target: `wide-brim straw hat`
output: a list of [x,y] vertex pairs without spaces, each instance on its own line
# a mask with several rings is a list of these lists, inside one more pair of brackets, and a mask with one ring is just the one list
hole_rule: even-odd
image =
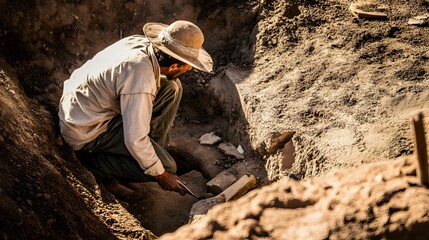
[[211,57],[203,48],[204,36],[201,30],[193,23],[186,21],[177,21],[169,25],[158,23],[146,23],[143,27],[143,31],[148,40],[156,47],[165,53],[204,72],[211,72],[213,68],[213,62]]

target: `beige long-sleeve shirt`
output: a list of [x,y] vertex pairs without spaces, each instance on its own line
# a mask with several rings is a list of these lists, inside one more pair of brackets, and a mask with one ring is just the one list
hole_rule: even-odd
[[67,143],[72,146],[74,150],[79,150],[87,143],[93,140],[100,134],[105,131],[110,120],[118,114],[122,114],[125,144],[132,155],[137,161],[146,174],[154,176],[162,174],[165,170],[156,154],[148,136],[150,129],[150,123],[153,103],[160,80],[160,72],[158,63],[153,53],[152,47],[146,38],[140,35],[133,35],[117,42],[103,50],[73,72],[69,79],[64,82],[63,94],[59,106],[59,113],[61,133]]

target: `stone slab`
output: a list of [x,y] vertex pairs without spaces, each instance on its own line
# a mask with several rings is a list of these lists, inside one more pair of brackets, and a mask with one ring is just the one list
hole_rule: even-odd
[[237,149],[232,143],[228,142],[226,143],[222,143],[218,146],[222,151],[225,155],[235,157],[237,159],[244,159],[244,157]]
[[207,191],[216,195],[227,189],[230,186],[239,179],[238,172],[234,171],[229,171],[227,170],[220,173],[215,177],[208,182],[207,185]]
[[222,139],[218,136],[213,133],[215,132],[209,132],[211,133],[207,133],[201,136],[199,139],[200,144],[207,145],[214,145],[220,142],[221,140]]

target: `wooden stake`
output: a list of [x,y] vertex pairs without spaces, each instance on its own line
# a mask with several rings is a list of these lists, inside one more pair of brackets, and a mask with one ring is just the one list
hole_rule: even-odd
[[429,187],[428,161],[427,155],[427,151],[425,135],[424,131],[423,116],[422,112],[420,112],[412,119],[414,134],[415,148],[417,155],[418,165],[417,176],[422,184]]
[[240,179],[225,190],[220,194],[225,196],[226,201],[234,200],[239,198],[245,194],[252,189],[256,187],[256,177],[250,174],[244,174]]

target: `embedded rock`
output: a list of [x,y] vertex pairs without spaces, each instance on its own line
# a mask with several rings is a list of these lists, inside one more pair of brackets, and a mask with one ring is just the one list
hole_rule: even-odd
[[225,155],[235,157],[237,159],[244,159],[244,157],[237,149],[232,143],[228,142],[229,143],[222,143],[218,146],[222,151]]

